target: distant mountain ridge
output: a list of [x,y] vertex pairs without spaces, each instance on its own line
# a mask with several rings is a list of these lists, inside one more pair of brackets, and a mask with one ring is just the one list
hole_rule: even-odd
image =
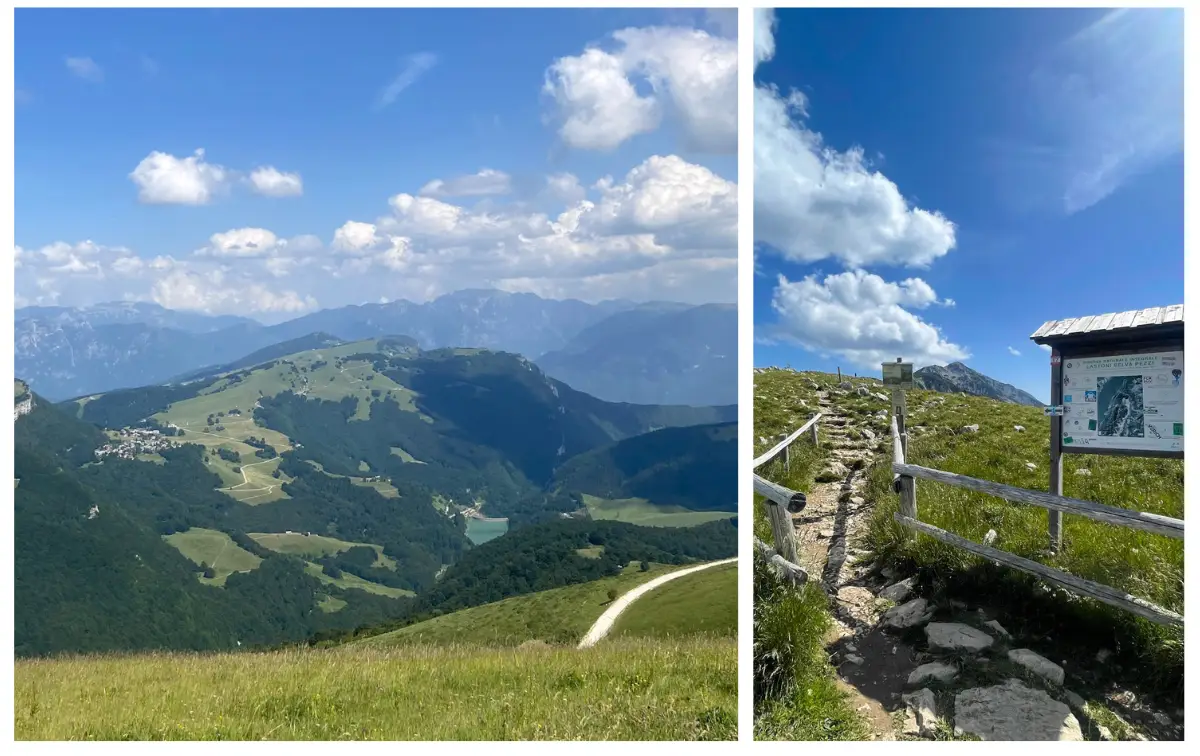
[[[736,402],[729,366],[696,357],[707,354],[736,355],[736,326],[706,331],[707,336],[689,339],[656,335],[654,328],[678,331],[679,325],[652,316],[674,312],[684,319],[695,306],[610,300],[595,304],[489,290],[462,290],[419,305],[406,300],[324,310],[268,327],[247,318],[176,312],[152,304],[119,302],[83,308],[33,307],[16,310],[14,323],[15,369],[39,394],[55,400],[169,381],[214,365],[225,365],[280,343],[319,337],[353,341],[402,333],[413,338],[421,348],[466,347],[511,352],[533,359],[565,349],[572,353],[545,368],[548,373],[569,383],[584,376],[589,382],[585,391],[612,401],[711,404]],[[578,335],[615,315],[646,311],[636,339],[622,338],[588,341],[585,346],[571,346]],[[641,342],[677,344],[674,350],[647,351]],[[706,388],[727,382],[726,394]],[[726,305],[731,315],[726,319],[735,325],[736,309]],[[692,345],[696,338],[708,338],[707,343]],[[590,362],[596,369],[593,376],[585,368]],[[630,387],[623,395],[618,382]]]
[[947,393],[963,393],[990,398],[1011,403],[1040,407],[1045,405],[1029,393],[980,373],[958,361],[945,366],[929,366],[915,371],[913,375],[916,386],[923,389]]

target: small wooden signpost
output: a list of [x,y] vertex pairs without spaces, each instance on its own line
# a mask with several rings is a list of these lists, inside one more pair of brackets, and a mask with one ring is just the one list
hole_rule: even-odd
[[[894,363],[882,363],[882,380],[885,387],[890,389],[892,410],[892,429],[894,448],[894,463],[903,463],[907,457],[908,445],[908,435],[906,429],[906,420],[907,412],[905,392],[914,388],[913,364],[904,362],[899,356]],[[897,476],[893,482],[894,488],[900,496],[900,505],[903,515],[916,519],[916,486],[914,478]]]

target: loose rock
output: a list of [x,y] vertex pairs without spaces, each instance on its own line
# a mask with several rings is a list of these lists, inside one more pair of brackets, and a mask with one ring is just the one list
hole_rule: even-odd
[[933,612],[927,601],[921,597],[892,608],[885,612],[881,619],[881,624],[885,627],[891,627],[901,629],[912,627],[925,623],[933,617]]
[[874,441],[876,438],[876,434],[868,428],[864,428],[859,432],[862,438],[868,441]]
[[1037,465],[1034,463],[1030,462],[1026,462],[1025,467],[1030,470],[1033,471],[1037,469]]
[[839,384],[839,388],[843,390],[850,390],[853,388],[851,383],[848,381],[844,381]]
[[1028,649],[1013,649],[1008,652],[1008,658],[1013,662],[1020,665],[1051,682],[1057,685],[1062,685],[1065,677],[1065,673],[1061,666]]
[[932,691],[926,687],[919,691],[903,696],[902,699],[915,714],[917,721],[920,735],[928,737],[936,734],[937,724],[936,699]]
[[1075,471],[1077,475],[1084,476],[1091,476],[1093,472],[1086,468],[1080,468]]
[[977,433],[979,430],[979,424],[974,424],[960,427],[960,433]]
[[943,682],[948,682],[958,676],[958,669],[953,665],[944,662],[936,661],[920,665],[910,673],[906,684],[913,685],[918,685],[930,680],[937,680]]
[[1064,697],[1069,706],[1073,709],[1079,712],[1084,712],[1086,708],[1086,701],[1078,694],[1067,689],[1064,693]]
[[931,623],[925,626],[926,635],[930,646],[937,650],[952,651],[981,651],[993,645],[994,639],[985,633],[967,625],[959,623]]
[[865,387],[860,385],[855,391],[856,394],[860,396],[870,396],[870,391]]
[[1013,427],[1015,432],[1025,432],[1025,427],[1021,425],[1014,425]]
[[1004,638],[1011,638],[1011,634],[996,620],[992,620],[984,623],[985,626],[995,631]]
[[1044,692],[1026,686],[1016,679],[1010,679],[1002,685],[964,690],[957,695],[955,701],[955,734],[970,733],[985,741],[1080,741],[1084,740],[1078,720],[1067,705],[1052,698]]
[[983,541],[983,545],[991,546],[995,541],[997,537],[997,533],[994,529],[990,529],[985,535]]
[[862,657],[854,654],[847,654],[844,658],[846,662],[851,664],[860,665],[866,661]]
[[910,577],[885,588],[879,593],[879,597],[892,601],[898,604],[904,602],[912,592],[914,582],[914,578]]

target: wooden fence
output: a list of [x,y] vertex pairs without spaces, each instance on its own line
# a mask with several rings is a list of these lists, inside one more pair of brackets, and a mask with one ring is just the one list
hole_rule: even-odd
[[[805,495],[768,480],[753,472],[753,487],[755,492],[765,497],[767,514],[772,528],[774,548],[755,537],[755,546],[764,558],[794,584],[798,585],[807,581],[807,573],[798,564],[798,549],[791,515],[802,511],[806,505]],[[790,471],[790,445],[805,433],[810,433],[813,444],[819,444],[819,421],[822,415],[818,413],[797,430],[753,461],[754,470],[783,454],[785,470]]]
[[1022,557],[971,541],[918,520],[916,490],[917,478],[976,491],[1019,503],[1042,507],[1049,511],[1070,513],[1110,524],[1183,539],[1184,525],[1182,520],[992,482],[906,463],[907,437],[894,414],[890,425],[893,438],[893,487],[900,497],[900,511],[893,516],[896,521],[911,529],[1001,564],[1029,573],[1072,592],[1127,610],[1158,624],[1183,626],[1183,616],[1109,586],[1086,580]]

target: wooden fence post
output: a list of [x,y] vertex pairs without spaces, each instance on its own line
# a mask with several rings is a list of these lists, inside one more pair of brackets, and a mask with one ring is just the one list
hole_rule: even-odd
[[784,462],[785,474],[790,474],[790,445],[784,448]]
[[811,431],[811,439],[814,446],[819,446],[819,441],[818,430],[819,422],[815,422],[812,426]]
[[786,507],[781,506],[768,499],[765,504],[771,525],[773,534],[774,544],[777,551],[785,560],[794,564],[798,564],[798,548],[791,516]]
[[840,383],[842,379],[841,371],[840,370],[840,365],[837,369],[838,378],[838,382]]

